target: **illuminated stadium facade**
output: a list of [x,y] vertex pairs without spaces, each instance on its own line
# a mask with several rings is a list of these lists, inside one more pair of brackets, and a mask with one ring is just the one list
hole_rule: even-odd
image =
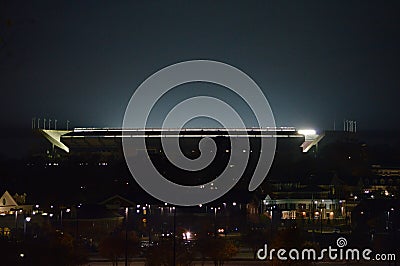
[[286,138],[298,138],[301,142],[301,147],[303,152],[307,152],[323,138],[323,135],[319,135],[313,130],[297,130],[293,127],[276,127],[272,128],[260,128],[229,129],[229,134],[226,129],[209,128],[164,129],[148,129],[144,130],[140,129],[102,128],[76,128],[70,131],[62,130],[51,130],[39,129],[39,131],[52,145],[68,153],[81,152],[86,150],[121,151],[121,138],[126,138],[145,137],[148,144],[148,151],[159,150],[151,139],[159,139],[163,137],[179,137],[184,139],[190,143],[194,140],[198,140],[205,137],[216,139],[223,139],[239,137],[244,137],[248,138],[253,142],[260,138],[267,138],[276,137],[277,139]]

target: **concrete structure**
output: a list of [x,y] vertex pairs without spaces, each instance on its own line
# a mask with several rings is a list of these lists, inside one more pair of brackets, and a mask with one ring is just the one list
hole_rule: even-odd
[[305,138],[301,146],[303,152],[307,152],[323,138],[324,134],[318,134],[313,130],[298,130],[293,127],[276,127],[272,128],[259,128],[229,129],[231,136],[224,128],[204,128],[166,129],[149,128],[145,130],[139,129],[105,128],[76,128],[70,131],[62,130],[54,130],[36,129],[54,146],[69,154],[71,147],[78,148],[100,146],[111,148],[120,148],[122,137],[129,137],[133,138],[138,137],[155,138],[168,137],[193,138],[199,138],[208,137],[212,138],[219,137],[238,137],[261,138],[269,137],[284,138]]

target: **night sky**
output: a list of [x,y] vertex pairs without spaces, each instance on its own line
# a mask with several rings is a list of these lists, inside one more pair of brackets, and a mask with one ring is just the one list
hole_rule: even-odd
[[[32,117],[58,119],[58,128],[65,128],[65,121],[70,119],[72,127],[121,127],[125,108],[135,88],[151,74],[168,65],[186,60],[207,59],[220,61],[231,64],[249,74],[265,92],[279,126],[314,127],[321,130],[333,128],[334,119],[338,128],[342,128],[343,119],[357,119],[359,129],[400,129],[399,101],[400,97],[399,49],[400,45],[400,1],[394,1],[231,1],[120,1],[116,3],[112,1],[0,1],[0,46],[1,128],[30,128]],[[197,94],[211,89],[196,83]]]

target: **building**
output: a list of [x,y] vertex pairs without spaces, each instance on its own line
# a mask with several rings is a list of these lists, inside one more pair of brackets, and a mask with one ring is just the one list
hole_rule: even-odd
[[[302,141],[299,144],[303,152],[307,152],[323,138],[324,134],[319,135],[313,130],[297,130],[293,127],[276,127],[274,128],[257,128],[229,129],[231,136],[226,129],[220,128],[206,128],[164,129],[150,128],[145,130],[139,129],[103,128],[76,128],[70,131],[60,130],[49,130],[39,129],[34,130],[47,139],[54,149],[55,147],[67,153],[78,153],[82,155],[86,152],[102,153],[104,157],[122,155],[122,149],[121,145],[123,137],[128,138],[144,137],[148,140],[180,136],[179,138],[192,140],[207,137],[215,139],[217,138],[238,137],[247,137],[251,139],[256,139],[264,137],[276,137],[277,139],[286,138],[298,138]],[[158,141],[149,141],[148,151],[158,153],[160,149]]]
[[23,227],[30,218],[26,221],[26,217],[30,217],[32,213],[33,206],[25,203],[26,198],[26,194],[18,195],[17,193],[13,196],[6,190],[0,198],[0,236],[6,237],[10,237],[13,231],[15,232],[16,229]]
[[17,211],[21,213],[28,214],[32,213],[32,206],[34,205],[29,205],[25,204],[26,194],[20,195],[17,193],[13,196],[7,191],[6,190],[2,196],[1,195],[0,202],[0,215],[14,214]]

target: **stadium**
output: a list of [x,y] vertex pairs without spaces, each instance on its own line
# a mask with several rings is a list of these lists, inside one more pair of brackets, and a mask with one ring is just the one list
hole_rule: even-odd
[[[260,128],[230,129],[228,134],[227,129],[209,128],[164,129],[132,129],[110,128],[76,128],[70,131],[66,130],[53,130],[37,129],[53,146],[67,153],[73,153],[85,151],[120,151],[122,137],[144,137],[148,139],[159,139],[162,137],[172,137],[177,136],[191,140],[207,137],[212,138],[247,137],[253,140],[266,137],[285,138],[299,138],[302,142],[300,146],[303,152],[307,152],[323,138],[323,134],[319,135],[313,130],[297,130],[293,127],[277,127],[273,128]],[[149,150],[157,149],[154,144],[149,146]]]
[[[262,138],[276,138],[276,151],[274,161],[269,174],[269,181],[273,178],[288,177],[294,173],[299,174],[298,169],[303,169],[303,161],[314,158],[318,144],[325,134],[318,134],[312,130],[298,130],[293,127],[277,127],[275,128],[257,128],[229,129],[229,134],[226,129],[215,128],[151,129],[93,128],[75,128],[71,130],[58,130],[34,129],[34,133],[38,138],[35,142],[36,147],[30,162],[32,171],[36,171],[40,178],[55,188],[54,200],[73,198],[71,192],[78,196],[84,202],[94,202],[103,198],[107,195],[119,194],[133,200],[148,200],[149,196],[134,181],[126,165],[122,147],[122,138],[145,138],[146,144],[146,150],[137,150],[136,154],[140,156],[148,154],[158,171],[166,178],[173,182],[184,185],[198,185],[214,180],[228,165],[231,147],[230,139],[239,138],[248,138],[250,143],[249,160],[245,170],[240,180],[231,192],[227,193],[227,197],[240,201],[247,202],[252,195],[248,191],[249,181],[259,160],[260,142]],[[161,138],[172,138],[179,136],[180,150],[187,158],[195,159],[200,155],[199,142],[202,138],[213,138],[217,148],[215,157],[211,164],[199,171],[190,172],[177,168],[169,161],[164,152],[161,142]],[[36,190],[39,195],[40,187]],[[43,170],[43,161],[46,165]],[[53,180],[56,175],[57,181]]]

